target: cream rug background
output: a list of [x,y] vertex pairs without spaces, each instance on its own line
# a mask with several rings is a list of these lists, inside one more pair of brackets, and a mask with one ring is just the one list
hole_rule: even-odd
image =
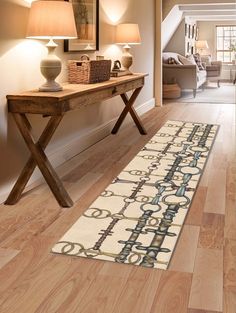
[[91,205],[53,248],[51,252],[73,256],[84,257],[143,266],[150,268],[167,269],[172,254],[203,170],[219,126],[214,125],[176,121],[168,121],[135,157],[119,175]]

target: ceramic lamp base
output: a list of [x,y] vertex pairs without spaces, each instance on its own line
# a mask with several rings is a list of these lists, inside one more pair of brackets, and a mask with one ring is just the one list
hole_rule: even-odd
[[40,87],[39,86],[39,91],[47,92],[51,92],[60,91],[63,89],[61,85],[54,81],[47,81],[47,82]]
[[54,53],[57,46],[58,45],[54,43],[52,39],[51,39],[47,45],[46,45],[48,49],[48,54],[46,58],[41,61],[40,68],[42,75],[45,77],[46,81],[39,89],[39,91],[49,92],[50,91],[54,92],[55,91],[61,91],[62,87],[55,81],[56,77],[60,74],[61,70],[61,61]]
[[128,72],[129,74],[133,74],[132,73],[129,69],[133,63],[133,57],[130,52],[130,46],[126,45],[124,48],[124,51],[121,59],[121,63],[124,70]]

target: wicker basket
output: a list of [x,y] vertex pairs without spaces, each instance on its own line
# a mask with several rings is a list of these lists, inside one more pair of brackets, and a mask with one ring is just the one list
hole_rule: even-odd
[[181,97],[181,90],[178,84],[174,83],[176,84],[164,84],[163,87],[163,98],[166,99],[176,99]]
[[68,77],[69,83],[76,84],[81,83],[88,84],[101,82],[106,81],[110,79],[111,64],[111,60],[82,60],[80,61],[76,60],[69,60],[68,63]]

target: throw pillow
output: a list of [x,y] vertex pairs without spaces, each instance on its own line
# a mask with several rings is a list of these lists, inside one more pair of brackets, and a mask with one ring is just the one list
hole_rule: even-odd
[[169,57],[167,61],[168,64],[178,64],[178,63],[173,57]]
[[192,54],[188,56],[187,55],[187,59],[191,61],[192,63],[192,64],[196,65],[196,61],[193,55]]
[[196,65],[196,63],[194,59],[190,58],[191,57],[186,58],[180,55],[178,57],[180,61],[183,65]]
[[199,53],[197,53],[193,55],[195,61],[199,69],[200,70],[204,70],[205,69],[201,61],[201,58]]

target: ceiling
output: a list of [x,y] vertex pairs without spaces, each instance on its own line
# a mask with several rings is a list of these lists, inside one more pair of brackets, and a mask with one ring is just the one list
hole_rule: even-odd
[[235,21],[235,25],[236,23],[236,3],[235,1],[231,3],[226,3],[204,4],[191,4],[179,5],[179,10],[183,12],[183,17],[188,17],[194,20],[199,21]]

